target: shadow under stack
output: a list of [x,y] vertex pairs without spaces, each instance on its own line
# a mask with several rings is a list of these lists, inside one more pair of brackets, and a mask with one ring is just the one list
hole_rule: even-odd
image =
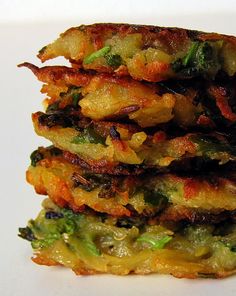
[[36,133],[52,142],[50,147],[40,147],[32,153],[30,166],[27,171],[27,181],[34,186],[36,193],[49,196],[43,203],[43,208],[35,220],[30,220],[27,227],[19,229],[19,236],[30,241],[34,252],[33,262],[46,265],[62,265],[70,268],[77,274],[111,273],[121,275],[132,273],[141,274],[156,273],[171,274],[177,277],[195,278],[200,277],[223,277],[236,273],[236,76],[236,37],[174,28],[120,24],[96,24],[68,29],[54,42],[42,48],[37,55],[42,62],[62,55],[71,62],[71,66],[46,66],[40,68],[27,62],[18,66],[29,68],[43,85],[41,90],[47,97],[44,102],[45,112],[37,112],[31,115]]

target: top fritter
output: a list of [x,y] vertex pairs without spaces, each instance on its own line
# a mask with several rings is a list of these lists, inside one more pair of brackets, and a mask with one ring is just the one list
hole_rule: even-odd
[[209,79],[213,79],[219,72],[223,72],[232,77],[236,71],[236,37],[212,33],[205,33],[197,31],[175,28],[167,28],[152,26],[131,25],[123,24],[95,24],[86,26],[84,25],[69,29],[64,33],[54,42],[42,48],[39,52],[38,56],[42,62],[59,56],[63,56],[71,61],[74,68],[82,68],[86,70],[95,70],[99,72],[114,73],[119,76],[130,75],[135,79],[156,82],[172,78],[177,79],[183,79],[200,76]]

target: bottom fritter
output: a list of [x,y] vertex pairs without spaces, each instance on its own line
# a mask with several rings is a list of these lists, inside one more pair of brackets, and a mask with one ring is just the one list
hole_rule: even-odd
[[30,241],[34,250],[34,262],[45,265],[61,265],[70,268],[77,274],[109,273],[123,275],[132,273],[139,274],[158,273],[171,274],[177,277],[195,278],[200,277],[223,277],[236,273],[236,224],[230,221],[219,224],[190,225],[185,223],[170,223],[156,224],[152,219],[144,220],[138,217],[134,218],[117,218],[100,214],[93,212],[75,213],[71,210],[59,208],[47,198],[43,203],[44,208],[35,220],[30,220],[27,227],[19,229],[21,237]]

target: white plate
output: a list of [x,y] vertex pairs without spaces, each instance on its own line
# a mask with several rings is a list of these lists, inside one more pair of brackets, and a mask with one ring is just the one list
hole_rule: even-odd
[[[127,22],[185,27],[209,31],[213,31],[231,34],[236,34],[235,8],[234,1],[195,1],[194,6],[186,5],[187,1],[124,1],[86,1],[83,5],[75,1],[66,1],[53,1],[47,6],[45,1],[38,2],[30,1],[1,1],[0,10],[1,18],[0,33],[1,48],[0,61],[0,74],[1,112],[0,118],[1,138],[1,177],[1,197],[0,226],[1,236],[0,253],[1,257],[0,270],[0,296],[56,295],[60,296],[81,295],[79,296],[125,295],[135,296],[142,295],[180,296],[184,295],[199,296],[203,295],[228,296],[236,295],[235,277],[228,278],[223,280],[194,280],[176,279],[170,276],[153,275],[149,276],[128,276],[124,277],[99,275],[100,276],[77,277],[69,270],[61,268],[39,266],[30,262],[31,250],[29,243],[17,238],[17,227],[26,225],[27,220],[31,217],[35,217],[40,208],[40,203],[43,198],[35,194],[33,190],[25,181],[25,170],[29,163],[29,155],[38,145],[43,145],[47,142],[34,134],[31,122],[30,115],[33,111],[40,110],[43,97],[40,93],[40,85],[29,71],[25,69],[19,69],[15,66],[20,62],[27,61],[39,64],[35,56],[38,50],[44,45],[56,38],[58,34],[69,27],[83,23],[104,22]],[[58,63],[64,62],[61,58]]]

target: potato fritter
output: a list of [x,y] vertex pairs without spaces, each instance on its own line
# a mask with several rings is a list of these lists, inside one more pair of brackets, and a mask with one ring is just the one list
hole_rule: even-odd
[[24,63],[19,66],[25,66],[31,69],[40,81],[44,82],[42,92],[47,94],[49,98],[45,100],[48,110],[57,109],[64,109],[70,106],[80,109],[83,115],[94,120],[118,120],[127,118],[137,123],[142,127],[146,127],[155,126],[162,123],[173,122],[177,125],[186,128],[194,126],[209,128],[214,129],[217,125],[224,126],[229,126],[236,122],[236,115],[235,111],[236,99],[236,84],[234,78],[224,81],[208,82],[204,80],[173,81],[163,82],[158,84],[138,82],[129,78],[119,78],[104,74],[95,74],[82,73],[75,69],[57,66],[45,67],[40,68],[28,63]]
[[[77,155],[89,164],[100,166],[110,164],[114,166],[121,164],[136,165],[143,165],[156,168],[160,168],[167,167],[174,162],[197,157],[204,159],[217,160],[220,165],[236,159],[236,148],[228,142],[227,136],[217,133],[206,134],[200,133],[188,133],[182,136],[170,137],[163,131],[156,131],[153,135],[149,135],[142,131],[133,132],[129,129],[130,125],[119,125],[117,127],[115,123],[110,124],[99,122],[100,131],[97,127],[97,122],[90,122],[86,127],[80,125],[80,118],[77,116],[73,117],[69,117],[63,112],[58,112],[46,114],[41,112],[36,112],[32,117],[36,133],[51,141],[55,146],[61,149]],[[102,132],[102,125],[104,127]]]
[[30,220],[27,227],[19,229],[21,237],[30,241],[35,255],[33,259],[35,263],[47,265],[60,265],[70,268],[77,274],[85,274],[108,273],[123,275],[131,273],[139,274],[158,273],[171,274],[177,278],[218,277],[223,277],[236,273],[236,254],[235,250],[236,224],[232,223],[224,223],[224,227],[212,224],[201,225],[197,224],[193,226],[189,225],[182,226],[176,223],[172,225],[159,224],[153,225],[149,222],[143,222],[138,219],[118,219],[113,217],[82,213],[75,213],[67,209],[61,209],[47,199],[43,209],[35,220]]
[[54,42],[42,48],[39,52],[38,56],[42,62],[59,56],[63,56],[71,61],[72,65],[76,68],[82,68],[86,70],[95,70],[99,72],[114,73],[120,76],[128,75],[137,80],[145,80],[155,82],[172,78],[179,79],[200,76],[207,78],[214,78],[220,70],[225,71],[229,76],[233,76],[236,71],[236,38],[232,36],[228,36],[214,33],[207,33],[177,28],[169,28],[150,26],[119,24],[95,24],[86,26],[84,25],[69,29],[64,33]]
[[33,153],[31,158],[32,162],[27,172],[27,181],[34,186],[37,193],[48,195],[55,203],[61,207],[69,207],[76,211],[83,211],[85,206],[87,206],[98,212],[106,213],[115,216],[152,216],[159,214],[158,219],[175,221],[182,220],[188,220],[192,222],[199,221],[203,222],[215,219],[214,221],[223,220],[229,216],[225,211],[232,211],[236,209],[236,175],[232,173],[228,173],[223,178],[216,174],[210,174],[199,177],[195,176],[191,177],[187,177],[170,174],[130,176],[112,176],[105,174],[90,174],[80,168],[79,166],[68,163],[64,158],[61,150],[54,148],[40,148]]

